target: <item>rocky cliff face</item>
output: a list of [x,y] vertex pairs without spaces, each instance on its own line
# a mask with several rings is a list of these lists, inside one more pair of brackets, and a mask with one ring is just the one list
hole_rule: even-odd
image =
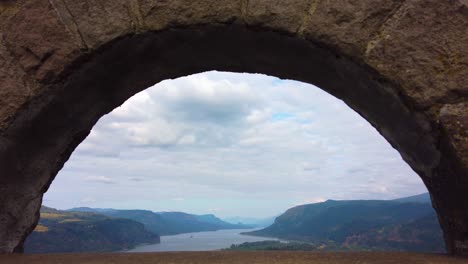
[[76,1],[68,0],[21,0],[0,2],[0,184],[0,252],[20,250],[22,242],[37,222],[42,195],[77,145],[85,138],[97,120],[134,94],[162,80],[213,69],[226,71],[257,72],[312,83],[341,99],[365,118],[399,151],[404,159],[422,178],[429,190],[443,228],[449,252],[459,254],[468,253],[468,167],[467,163],[468,91],[468,3],[464,0],[372,0],[350,1],[292,0],[285,1],[257,0],[177,0],[173,1],[135,0]]

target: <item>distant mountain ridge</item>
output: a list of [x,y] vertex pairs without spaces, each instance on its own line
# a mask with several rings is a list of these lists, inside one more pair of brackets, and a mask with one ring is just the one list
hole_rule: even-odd
[[232,217],[224,218],[223,221],[234,224],[242,224],[249,225],[253,227],[266,227],[274,223],[274,221],[277,216],[273,216],[275,217],[262,218],[258,218],[240,217]]
[[272,225],[263,229],[246,233],[250,235],[273,237],[292,240],[311,242],[323,242],[328,245],[334,244],[336,246],[352,249],[394,250],[433,251],[439,252],[444,251],[442,233],[435,212],[430,203],[430,199],[428,193],[419,195],[392,200],[345,200],[341,201],[331,200],[319,203],[296,206],[277,217]]
[[411,202],[422,203],[426,203],[430,204],[431,202],[430,194],[428,193],[424,193],[422,194],[406,197],[391,200],[389,201],[402,202]]
[[154,212],[147,210],[126,210],[94,208],[83,207],[69,209],[68,211],[93,212],[98,213],[115,218],[119,218],[130,219],[144,224],[147,229],[161,235],[172,235],[184,233],[208,231],[214,231],[224,229],[242,229],[249,228],[252,226],[240,224],[232,224],[224,221],[211,214],[203,215],[197,215],[180,212]]

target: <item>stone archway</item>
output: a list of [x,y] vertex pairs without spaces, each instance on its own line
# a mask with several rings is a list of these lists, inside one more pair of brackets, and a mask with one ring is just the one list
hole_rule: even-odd
[[448,251],[453,254],[468,253],[468,59],[468,3],[464,0],[363,0],[359,1],[317,0],[103,0],[9,0],[0,3],[0,81],[0,252],[20,251],[23,240],[33,229],[38,220],[42,196],[60,169],[76,147],[87,135],[99,118],[121,104],[134,94],[162,80],[209,70],[261,73],[312,83],[343,100],[372,124],[400,153],[404,159],[420,176],[428,188],[444,231]]

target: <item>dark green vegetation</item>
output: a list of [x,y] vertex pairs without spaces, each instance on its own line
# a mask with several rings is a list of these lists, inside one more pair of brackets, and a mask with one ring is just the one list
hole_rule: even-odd
[[261,230],[246,233],[252,235],[274,237],[297,241],[309,242],[315,244],[322,244],[324,250],[348,249],[355,250],[386,250],[444,252],[445,250],[441,230],[435,213],[430,203],[428,194],[388,201],[372,200],[339,201],[329,200],[325,202],[298,206],[290,209],[276,219],[273,225]]
[[311,251],[321,249],[317,246],[309,243],[289,242],[289,243],[271,240],[266,241],[252,242],[246,242],[241,244],[235,245],[231,245],[231,247],[225,250],[232,251],[254,251],[258,250],[267,251],[273,250],[273,251],[277,250],[296,251]]
[[185,233],[207,231],[214,231],[224,229],[240,229],[249,228],[250,226],[239,224],[231,224],[223,221],[213,215],[196,215],[179,212],[161,212],[157,213],[146,210],[127,210],[105,209],[83,208],[75,208],[71,211],[92,212],[99,213],[111,217],[129,219],[143,223],[147,229],[161,235],[171,235]]
[[88,212],[72,212],[56,210],[51,208],[42,207],[40,221],[34,232],[27,239],[25,245],[25,253],[47,253],[70,252],[100,252],[121,250],[131,248],[139,244],[148,243],[159,243],[160,239],[158,235],[145,229],[144,225],[133,220],[112,218],[99,214]]

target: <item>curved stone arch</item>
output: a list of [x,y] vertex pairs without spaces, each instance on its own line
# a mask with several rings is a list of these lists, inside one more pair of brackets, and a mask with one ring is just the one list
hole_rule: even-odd
[[295,0],[282,1],[266,0],[45,0],[3,1],[0,5],[1,38],[0,43],[0,173],[0,252],[10,252],[21,249],[22,242],[37,223],[42,196],[64,163],[101,116],[109,112],[134,94],[162,80],[209,70],[262,73],[314,84],[343,100],[372,124],[400,153],[406,162],[419,174],[429,190],[444,231],[448,252],[455,254],[468,253],[468,184],[467,179],[468,73],[468,8],[465,0],[402,0],[398,1],[376,0],[347,1]]

